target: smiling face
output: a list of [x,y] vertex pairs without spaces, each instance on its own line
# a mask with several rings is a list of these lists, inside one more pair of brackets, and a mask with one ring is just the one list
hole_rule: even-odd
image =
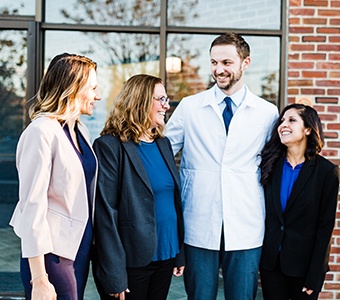
[[216,82],[219,88],[227,94],[230,95],[234,93],[240,89],[243,85],[243,73],[248,67],[250,63],[250,58],[248,57],[242,61],[237,51],[235,46],[231,45],[216,45],[211,48],[210,55],[211,69],[212,75]]
[[164,85],[160,83],[159,83],[155,85],[152,102],[152,105],[150,114],[151,122],[152,120],[151,126],[151,130],[159,126],[164,126],[165,122],[165,113],[170,107],[169,103],[164,103],[164,105],[162,105],[160,101],[156,99],[158,99],[162,97],[167,97],[167,96]]
[[80,114],[92,115],[95,101],[99,101],[101,99],[101,95],[98,88],[97,83],[97,78],[96,71],[92,68],[91,67],[88,80],[84,87],[81,89],[78,95],[78,98],[81,103]]
[[281,119],[281,123],[278,128],[278,133],[282,144],[286,145],[288,148],[293,146],[298,147],[303,147],[305,150],[307,146],[307,137],[311,132],[310,128],[306,128],[303,120],[296,109],[293,108],[286,111]]

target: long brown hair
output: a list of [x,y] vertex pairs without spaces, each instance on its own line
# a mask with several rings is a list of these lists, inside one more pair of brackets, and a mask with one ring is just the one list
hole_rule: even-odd
[[150,113],[152,105],[152,99],[155,87],[158,84],[164,84],[160,78],[151,75],[143,74],[139,74],[133,76],[127,80],[118,96],[115,100],[111,111],[108,117],[101,135],[112,134],[120,137],[121,141],[126,141],[131,140],[138,144],[140,138],[144,135],[146,135],[153,139],[163,136],[163,126],[156,127],[150,134],[149,129],[152,123],[151,122]]

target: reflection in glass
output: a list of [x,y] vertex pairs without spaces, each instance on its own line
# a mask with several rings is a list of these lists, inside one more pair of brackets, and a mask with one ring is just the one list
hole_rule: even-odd
[[9,219],[18,198],[18,189],[17,174],[15,164],[15,154],[17,141],[23,129],[24,123],[24,118],[23,109],[25,93],[27,83],[26,78],[27,61],[26,48],[26,31],[0,31],[0,191],[0,201],[2,214],[0,222],[0,228],[8,226]]
[[69,23],[78,23],[91,24],[112,25],[159,26],[160,22],[160,1],[156,0],[117,0],[113,1],[101,0],[88,1],[78,0],[61,0],[57,1],[53,0],[46,0],[46,22]]
[[[202,27],[235,28],[279,29],[281,25],[281,0],[263,0],[259,1],[249,0],[238,1],[212,0],[190,0],[186,1],[178,0],[168,0],[168,25],[173,26],[185,26]],[[186,6],[186,9],[179,9],[179,7],[183,7]]]
[[92,117],[81,117],[85,124],[86,123],[90,130],[92,140],[98,136],[104,125],[107,113],[111,108],[113,101],[120,91],[125,81],[133,75],[141,73],[147,73],[152,75],[159,76],[159,35],[141,34],[109,33],[84,33],[76,32],[46,31],[45,58],[46,56],[45,68],[51,59],[56,55],[65,52],[86,55],[98,63],[98,85],[102,95],[102,100],[96,103],[96,108]]
[[[209,54],[210,44],[216,36],[208,35],[189,35],[169,34],[168,39],[168,47],[167,52],[169,57],[174,56],[179,57],[182,61],[182,68],[180,72],[176,73],[167,72],[167,91],[170,98],[176,101],[180,101],[185,96],[199,92],[209,87],[211,83],[212,79],[210,71],[210,61]],[[244,36],[251,49],[251,57],[252,61],[250,66],[245,73],[245,82],[250,89],[256,94],[274,103],[278,104],[279,83],[279,73],[280,63],[279,59],[280,49],[280,42],[279,38],[273,37],[264,37]]]
[[35,13],[35,4],[36,0],[21,0],[17,1],[11,0],[1,0],[0,3],[0,14],[9,15],[34,15]]

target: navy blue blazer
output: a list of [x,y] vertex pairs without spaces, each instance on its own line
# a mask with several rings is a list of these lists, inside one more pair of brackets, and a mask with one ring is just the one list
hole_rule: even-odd
[[[154,197],[149,179],[135,144],[133,141],[121,142],[119,138],[109,134],[95,139],[93,147],[98,159],[98,179],[95,206],[94,231],[95,244],[94,275],[95,281],[100,284],[106,294],[118,293],[124,291],[128,287],[126,267],[142,267],[148,265],[152,260],[157,247],[156,224],[154,209]],[[156,142],[175,183],[175,206],[177,214],[179,235],[179,243],[182,249],[184,237],[184,230],[180,191],[180,179],[169,140],[165,138],[157,138]],[[176,257],[175,266],[184,266],[184,256],[182,252]]]
[[282,212],[280,200],[280,193],[283,159],[279,160],[275,166],[271,181],[265,188],[266,218],[265,233],[261,261],[261,268],[268,270],[273,270],[279,257],[282,272],[288,276],[305,277],[305,287],[317,291],[321,290],[326,272],[329,270],[328,262],[331,238],[334,225],[338,197],[339,181],[339,167],[321,156],[317,156],[309,160],[306,160],[295,183],[287,203],[286,210]]

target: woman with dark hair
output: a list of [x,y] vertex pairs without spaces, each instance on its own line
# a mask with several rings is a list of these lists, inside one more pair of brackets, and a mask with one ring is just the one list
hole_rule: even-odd
[[332,231],[334,226],[338,195],[339,181],[338,167],[319,154],[324,144],[322,126],[318,114],[312,107],[301,104],[292,104],[284,108],[274,127],[271,138],[265,146],[261,153],[262,160],[260,165],[261,171],[261,181],[265,190],[266,214],[266,223],[260,268],[261,280],[264,300],[317,299],[322,287],[326,273],[329,269],[328,262]]
[[170,143],[163,135],[165,113],[170,107],[165,88],[160,78],[140,73],[128,79],[114,104],[101,135],[94,143],[94,149],[97,155],[99,166],[95,216],[95,241],[96,257],[94,261],[94,277],[101,299],[112,299],[113,296],[120,299],[135,300],[166,300],[172,275],[181,276],[184,268],[184,257],[180,249],[182,248],[184,231],[180,192],[180,180]]

